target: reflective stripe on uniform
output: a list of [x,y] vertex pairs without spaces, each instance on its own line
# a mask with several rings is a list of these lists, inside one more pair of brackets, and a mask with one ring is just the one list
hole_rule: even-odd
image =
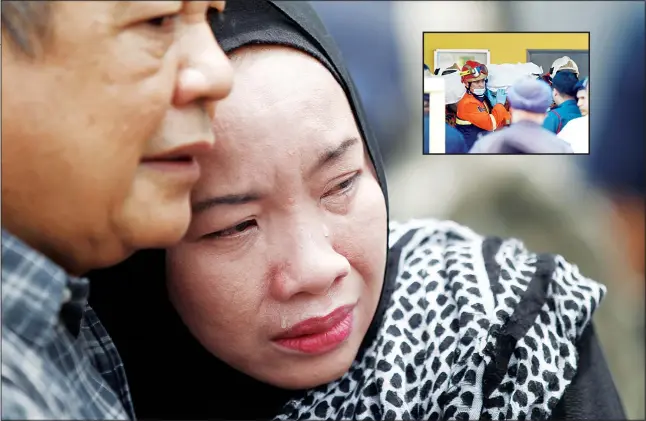
[[461,118],[456,118],[456,125],[472,125],[472,123],[468,121],[460,119]]

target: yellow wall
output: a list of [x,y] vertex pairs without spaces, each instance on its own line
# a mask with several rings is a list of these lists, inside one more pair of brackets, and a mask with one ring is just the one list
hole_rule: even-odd
[[434,58],[434,49],[486,49],[490,51],[490,63],[494,64],[526,62],[528,49],[569,50],[588,50],[589,33],[425,33],[424,38],[424,62],[433,71],[435,67]]

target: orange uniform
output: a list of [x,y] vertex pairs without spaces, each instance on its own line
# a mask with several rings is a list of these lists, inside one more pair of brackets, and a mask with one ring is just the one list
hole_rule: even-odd
[[501,104],[496,104],[491,110],[487,102],[478,100],[473,94],[467,93],[458,104],[456,123],[456,127],[462,134],[469,150],[475,143],[479,137],[487,133],[504,127],[510,124],[511,117],[509,111]]
[[[477,140],[483,133],[490,132],[510,124],[511,117],[509,111],[505,108],[504,104],[496,104],[492,109],[486,101],[481,101],[471,93],[471,84],[475,82],[484,80],[486,85],[488,70],[486,66],[476,61],[467,60],[460,73],[461,81],[465,86],[467,91],[463,98],[458,103],[457,109],[456,128],[463,134],[468,149],[471,149]],[[485,89],[480,88],[484,93]]]
[[479,101],[476,97],[467,92],[458,104],[457,118],[463,122],[467,122],[487,131],[493,131],[502,127],[510,123],[511,115],[502,104],[497,104],[490,110],[487,103]]

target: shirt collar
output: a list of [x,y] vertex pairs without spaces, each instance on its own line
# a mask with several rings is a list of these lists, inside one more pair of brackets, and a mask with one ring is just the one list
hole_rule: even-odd
[[577,101],[573,99],[571,99],[565,101],[558,106],[560,108],[566,108],[574,106],[572,105],[579,107],[575,104],[577,104]]
[[3,327],[13,331],[24,340],[37,346],[43,346],[51,339],[55,331],[54,327],[62,321],[73,335],[77,336],[89,292],[89,283],[87,279],[73,277],[68,275],[65,270],[5,230],[2,230],[2,309]]

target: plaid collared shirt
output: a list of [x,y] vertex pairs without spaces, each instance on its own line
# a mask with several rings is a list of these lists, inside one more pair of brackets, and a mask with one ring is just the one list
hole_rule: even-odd
[[2,241],[2,419],[134,419],[134,411],[123,365],[115,346],[94,312],[87,304],[89,280],[70,277],[63,269],[3,230]]

